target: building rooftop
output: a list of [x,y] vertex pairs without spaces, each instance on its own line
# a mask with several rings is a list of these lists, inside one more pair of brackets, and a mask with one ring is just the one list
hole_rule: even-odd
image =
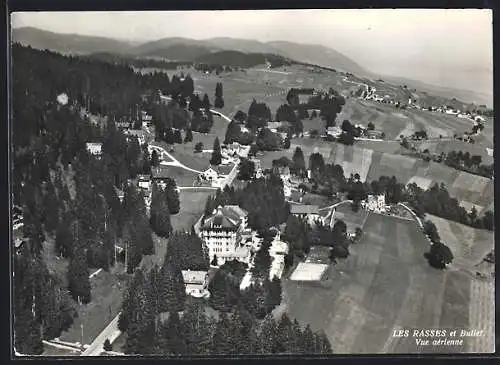
[[168,168],[164,168],[158,167],[159,168],[152,169],[152,178],[155,179],[164,179],[169,178],[169,170]]
[[241,218],[247,216],[248,213],[243,209],[238,206],[234,205],[228,205],[223,207],[219,206],[210,216],[206,218],[204,223],[201,229],[225,229],[234,230],[238,229],[241,223]]
[[207,271],[198,271],[186,270],[182,270],[183,279],[185,284],[203,284],[206,280],[208,273]]
[[298,265],[292,274],[289,280],[296,281],[320,281],[330,265],[325,264],[307,263],[303,262],[298,264]]
[[290,204],[290,213],[293,214],[319,214],[319,206],[315,205],[294,204]]

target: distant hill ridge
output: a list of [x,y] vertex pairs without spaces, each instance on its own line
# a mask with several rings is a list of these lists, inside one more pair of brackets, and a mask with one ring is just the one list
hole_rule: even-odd
[[221,53],[220,56],[231,55],[235,61],[236,57],[241,61],[244,54],[254,57],[258,54],[262,54],[270,58],[280,56],[284,58],[328,67],[333,67],[339,70],[360,74],[367,74],[366,70],[347,57],[332,49],[317,45],[308,45],[282,41],[275,41],[266,43],[253,40],[228,38],[215,38],[204,40],[197,40],[179,37],[166,38],[143,43],[138,45],[131,42],[117,40],[109,38],[71,34],[61,34],[30,27],[12,29],[12,41],[40,49],[48,49],[66,54],[115,53],[130,56],[143,56],[165,58],[174,61],[193,61],[206,62],[220,58],[215,53],[225,51],[234,51],[242,53]]
[[[449,98],[455,97],[464,100],[476,100],[480,104],[486,101],[489,105],[490,96],[473,91],[442,87],[401,77],[381,75],[367,70],[348,57],[331,48],[319,45],[302,44],[286,41],[280,41],[262,42],[254,40],[220,37],[203,40],[198,40],[180,37],[167,38],[141,43],[113,39],[104,37],[56,33],[32,27],[23,27],[12,29],[12,41],[40,49],[47,49],[64,54],[87,55],[98,53],[114,54],[133,58],[137,57],[166,60],[176,62],[193,62],[212,63],[223,62],[231,66],[248,67],[263,63],[264,58],[291,60],[301,63],[320,66],[351,73],[357,76],[375,79],[382,77],[387,81],[398,84],[405,83],[412,87]],[[248,57],[254,61],[243,60]],[[224,51],[233,51],[225,54]],[[228,55],[232,57],[224,59]]]

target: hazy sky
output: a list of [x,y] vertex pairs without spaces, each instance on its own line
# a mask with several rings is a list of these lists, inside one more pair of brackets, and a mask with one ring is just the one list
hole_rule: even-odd
[[319,44],[333,48],[349,57],[370,71],[414,78],[440,85],[492,93],[492,43],[492,14],[490,10],[439,10],[421,9],[389,10],[376,9],[372,10],[295,10],[144,12],[98,12],[22,13],[12,14],[12,27],[31,26],[56,32],[95,35],[139,41],[152,40],[175,36],[198,39],[224,36],[228,37],[254,39],[262,41],[281,40]]

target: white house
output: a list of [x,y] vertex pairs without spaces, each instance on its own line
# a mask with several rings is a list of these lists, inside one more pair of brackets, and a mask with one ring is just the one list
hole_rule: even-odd
[[127,136],[127,140],[130,141],[131,137],[135,136],[136,137],[137,137],[139,144],[142,145],[146,142],[146,135],[144,131],[142,130],[136,130],[133,129],[125,131],[125,133]]
[[149,190],[151,187],[151,177],[148,175],[139,175],[138,178],[138,187],[141,189],[145,190]]
[[93,155],[98,156],[98,157],[102,155],[102,143],[93,143],[89,142],[85,144],[88,152]]
[[319,207],[315,205],[295,204],[291,204],[293,205],[290,205],[290,214],[300,218],[306,218],[309,224],[313,224],[316,220],[320,220]]
[[288,184],[284,183],[283,186],[284,197],[286,198],[290,198],[292,194],[292,187]]
[[382,194],[378,195],[368,195],[367,199],[361,203],[362,207],[367,210],[379,213],[386,212],[387,208],[387,206],[385,200],[385,194]]
[[268,122],[267,128],[272,132],[275,133],[279,130],[277,129],[283,126],[283,123],[280,121],[274,121],[272,122]]
[[271,280],[276,277],[280,279],[284,270],[285,264],[285,257],[288,253],[289,249],[288,244],[285,242],[281,241],[279,230],[274,238],[269,249],[269,253],[272,259],[269,275],[269,279]]
[[215,181],[219,176],[217,172],[211,167],[209,167],[209,168],[199,175],[202,180],[209,181]]
[[209,257],[211,264],[216,257],[217,261],[215,266],[219,266],[230,260],[236,260],[249,264],[251,256],[251,250],[243,241],[242,236],[249,233],[250,229],[247,226],[247,220],[248,212],[235,205],[227,205],[223,207],[219,206],[210,216],[206,217],[200,228],[200,237],[203,241],[208,249]]
[[333,127],[328,127],[326,132],[328,136],[329,135],[332,136],[335,138],[339,137],[342,133],[342,129],[336,126],[331,126]]
[[202,297],[208,297],[210,294],[208,290],[208,271],[202,271],[182,270],[182,274],[185,286],[186,294],[199,298]]

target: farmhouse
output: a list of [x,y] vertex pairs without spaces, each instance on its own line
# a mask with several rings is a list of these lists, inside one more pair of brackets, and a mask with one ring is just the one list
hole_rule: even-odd
[[87,151],[91,154],[100,157],[102,153],[102,143],[95,143],[87,142],[86,145]]
[[206,297],[209,295],[208,288],[208,271],[200,271],[182,270],[182,274],[185,286],[186,294],[190,295],[194,297]]
[[149,175],[139,175],[138,178],[138,187],[141,189],[145,190],[149,190],[151,187],[151,176]]
[[206,181],[213,181],[217,180],[218,176],[219,176],[217,172],[211,167],[209,167],[209,168],[199,175],[200,179]]
[[290,198],[292,195],[292,189],[291,185],[288,182],[284,181],[283,188],[284,197],[286,198]]
[[160,187],[165,188],[167,183],[170,179],[168,171],[168,168],[162,168],[158,167],[154,169],[153,168],[151,178],[153,182],[157,183]]
[[125,133],[127,136],[127,141],[130,142],[132,137],[136,137],[137,138],[140,145],[144,145],[142,144],[146,143],[146,138],[147,136],[145,131],[141,130],[136,130],[132,129],[125,132]]
[[306,218],[309,224],[311,224],[320,219],[319,208],[317,205],[292,204],[291,206],[290,204],[290,214],[300,218]]
[[270,130],[274,133],[275,133],[279,130],[277,129],[281,127],[285,124],[283,122],[279,121],[276,121],[272,122],[268,122],[267,128]]
[[367,209],[367,210],[379,213],[384,212],[388,209],[387,208],[385,200],[385,194],[381,194],[379,195],[368,195],[368,198],[361,203],[362,208]]
[[251,255],[250,247],[244,246],[242,236],[251,231],[247,226],[247,220],[248,212],[235,205],[226,205],[225,207],[220,206],[209,216],[205,218],[205,220],[201,227],[200,236],[208,249],[211,264],[216,261],[215,267],[221,265],[227,261],[235,259],[242,262],[249,263]]
[[367,137],[373,139],[378,139],[382,138],[382,133],[381,131],[371,130],[367,130],[366,133]]
[[260,160],[255,158],[253,158],[249,160],[254,163],[255,169],[255,177],[258,179],[263,176],[263,173]]
[[117,129],[122,130],[127,130],[131,128],[130,122],[124,121],[119,121],[115,123],[117,128]]
[[332,126],[334,127],[328,127],[326,131],[327,135],[329,135],[335,138],[338,138],[342,133],[342,129],[336,126]]
[[291,176],[289,167],[287,166],[276,166],[275,168],[278,173],[283,181],[287,181],[289,180]]

